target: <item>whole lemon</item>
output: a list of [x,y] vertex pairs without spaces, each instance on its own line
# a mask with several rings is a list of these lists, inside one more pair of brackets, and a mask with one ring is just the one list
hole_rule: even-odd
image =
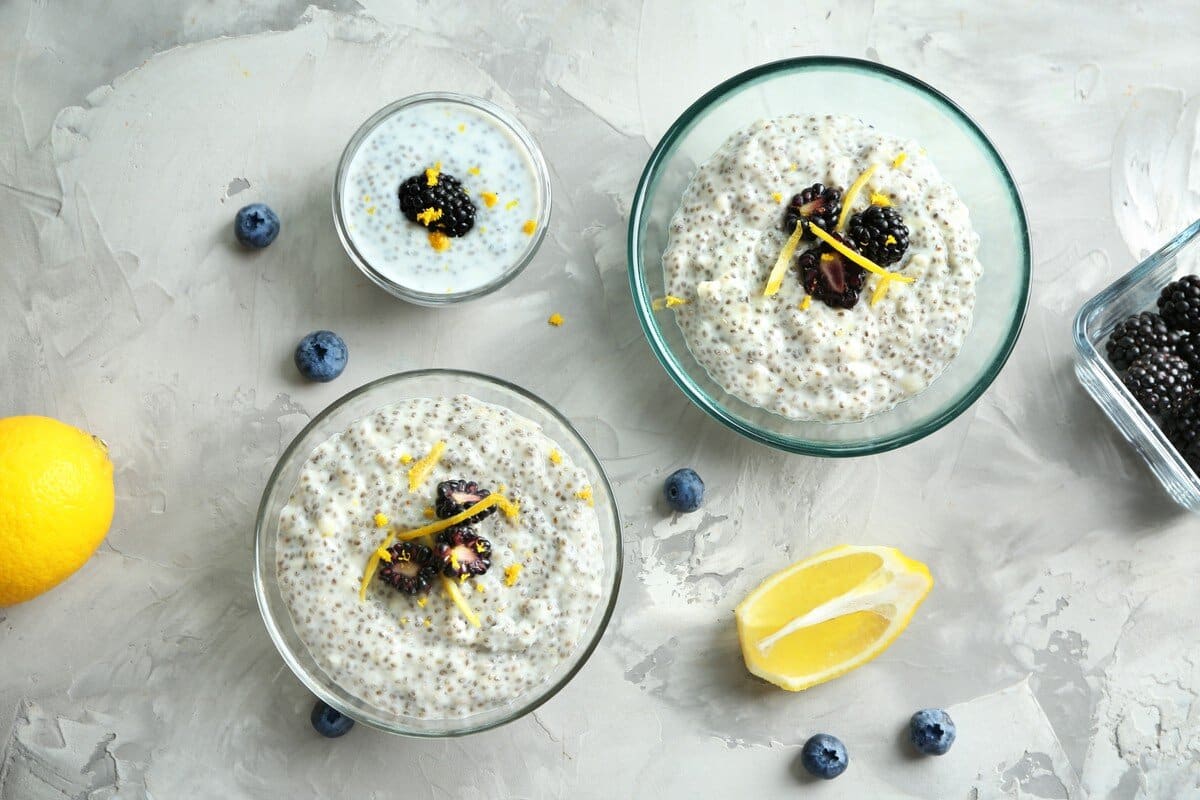
[[0,418],[0,608],[34,598],[61,582],[82,566],[103,540],[111,524],[114,511],[113,467],[103,441],[58,420],[37,416]]

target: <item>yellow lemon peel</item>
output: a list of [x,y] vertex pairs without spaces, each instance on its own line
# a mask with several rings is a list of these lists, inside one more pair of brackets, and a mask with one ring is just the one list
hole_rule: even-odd
[[394,531],[388,535],[380,546],[372,554],[368,560],[360,585],[358,596],[360,602],[365,601],[367,588],[382,558],[381,553],[386,555],[387,549],[395,541],[396,535]]
[[892,163],[892,168],[898,168],[904,164],[908,156],[906,152],[900,152],[895,158]]
[[803,235],[804,229],[803,222],[797,222],[795,229],[786,242],[770,274],[763,292],[763,297],[770,297],[776,294],[782,285],[790,261],[796,250]]
[[537,224],[535,220],[529,219],[522,225],[522,232],[527,235],[531,235],[537,230]]
[[476,176],[480,175],[481,171],[478,166],[473,166],[468,168],[467,172],[472,175]]
[[498,202],[498,195],[492,192],[480,192],[480,196],[486,207],[491,208]]
[[376,513],[373,519],[374,523],[377,528],[385,528],[389,523],[389,519],[384,513]]
[[521,572],[523,568],[523,564],[515,563],[506,567],[504,571],[504,581],[506,586],[511,587],[517,583]]
[[778,192],[774,192],[771,196],[775,203],[779,204],[783,202],[783,197],[782,193]]
[[476,628],[481,628],[481,623],[478,617],[467,602],[457,584],[446,576],[442,576],[442,584],[449,597],[472,626]]
[[442,218],[444,211],[439,208],[429,207],[418,213],[416,218],[419,222],[427,227],[433,222]]
[[590,506],[594,506],[594,500],[593,491],[590,486],[586,486],[579,491],[575,493],[576,498],[585,501]]
[[444,252],[450,248],[450,237],[441,232],[434,231],[429,233],[428,237],[428,241],[431,248],[438,252]]
[[846,246],[829,234],[814,225],[809,229],[820,239],[854,263],[877,275],[884,276],[903,283],[912,283],[914,278],[893,273],[888,271]]
[[798,306],[800,310],[807,310],[811,305],[812,299],[810,295],[806,295]]
[[505,210],[511,210],[517,207],[519,203],[517,199],[513,199],[508,202],[505,206]]
[[872,205],[884,207],[890,207],[892,203],[889,197],[884,194],[876,192],[871,192],[870,197],[870,204]]
[[558,327],[562,326],[565,321],[561,314],[557,313],[551,314],[547,321],[549,325],[553,326]]
[[843,206],[835,227],[835,231],[842,231],[851,212],[851,207],[858,195],[877,169],[877,165],[873,164],[864,171],[851,185],[843,197]]
[[506,517],[513,518],[519,513],[519,505],[497,493],[493,493],[458,514],[403,533],[395,534],[397,540],[404,542],[435,534],[441,531],[459,524],[494,505],[499,506]]
[[425,170],[426,184],[431,187],[437,185],[442,165],[441,162],[436,162],[432,168],[428,168]]
[[662,298],[652,300],[652,309],[656,311],[688,304],[690,302],[686,299],[671,295],[667,295]]
[[562,456],[560,452],[556,449],[550,452],[549,457],[550,462],[557,465],[562,463]]
[[445,450],[446,442],[438,440],[432,447],[428,454],[413,465],[408,472],[408,486],[410,492],[417,490],[425,481]]

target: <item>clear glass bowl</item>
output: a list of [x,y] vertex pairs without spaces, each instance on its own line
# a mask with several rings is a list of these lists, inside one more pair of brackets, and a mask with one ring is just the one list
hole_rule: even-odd
[[[259,510],[256,527],[254,584],[260,610],[271,638],[290,669],[318,698],[358,721],[387,732],[420,737],[456,736],[486,730],[519,718],[547,701],[572,679],[598,645],[615,605],[622,567],[622,550],[618,512],[609,481],[595,454],[567,420],[545,402],[522,388],[492,377],[469,372],[433,369],[396,374],[374,381],[350,392],[316,416],[286,449],[269,480]],[[276,543],[280,513],[296,486],[301,468],[315,447],[377,409],[409,398],[451,396],[465,393],[483,401],[503,406],[538,424],[574,462],[589,474],[603,542],[604,594],[593,614],[577,651],[555,668],[537,688],[505,705],[464,718],[432,720],[400,716],[372,706],[335,683],[316,662],[296,631],[288,608],[279,590],[276,573]]]
[[[650,157],[633,200],[628,239],[629,276],[636,310],[653,352],[683,392],[704,411],[749,438],[791,452],[822,456],[859,456],[891,450],[924,437],[956,418],[984,392],[1004,365],[1019,335],[1028,303],[1031,257],[1026,218],[1017,188],[1002,159],[980,128],[946,96],[910,75],[876,63],[836,57],[812,57],[778,61],[749,70],[717,86],[694,103],[670,127]],[[927,390],[890,410],[857,422],[835,423],[794,421],[751,405],[724,391],[690,353],[671,311],[653,311],[652,300],[666,294],[662,259],[671,219],[697,166],[709,158],[731,133],[756,119],[805,112],[852,115],[883,131],[920,141],[966,204],[982,241],[979,256],[985,270],[978,289],[973,326],[959,355]]]
[[[429,92],[409,96],[385,106],[368,118],[351,137],[339,160],[335,176],[332,199],[335,228],[346,252],[358,268],[374,283],[396,297],[421,306],[440,306],[478,298],[501,288],[520,274],[533,258],[544,239],[550,218],[552,196],[549,172],[540,148],[526,128],[513,116],[495,104],[481,98],[453,92]],[[535,230],[522,254],[499,275],[487,283],[465,291],[449,293],[431,293],[408,287],[386,276],[356,247],[353,236],[348,232],[341,201],[349,167],[362,142],[380,123],[399,111],[424,103],[458,103],[468,106],[493,119],[502,128],[507,129],[525,151],[536,176],[539,210]]]
[[1133,314],[1156,309],[1158,295],[1166,284],[1184,275],[1200,273],[1200,220],[1183,231],[1121,278],[1084,304],[1075,318],[1076,375],[1081,383],[1121,433],[1147,463],[1168,494],[1182,507],[1200,515],[1200,479],[1169,442],[1154,420],[1130,394],[1104,355],[1104,344],[1116,324]]

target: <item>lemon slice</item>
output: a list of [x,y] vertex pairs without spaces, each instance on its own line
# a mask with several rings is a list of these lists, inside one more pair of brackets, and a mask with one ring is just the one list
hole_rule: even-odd
[[737,606],[735,613],[743,657],[750,672],[789,691],[799,691],[838,677],[883,653],[905,628],[934,583],[927,567],[893,548],[841,545],[794,564],[766,579]]

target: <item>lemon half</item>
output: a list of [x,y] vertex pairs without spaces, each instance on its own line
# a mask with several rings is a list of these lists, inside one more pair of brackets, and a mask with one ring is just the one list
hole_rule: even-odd
[[750,672],[789,691],[799,691],[837,677],[873,659],[886,649],[903,631],[934,584],[927,566],[890,547],[841,545],[794,564],[766,579],[737,606],[735,613],[743,657]]

